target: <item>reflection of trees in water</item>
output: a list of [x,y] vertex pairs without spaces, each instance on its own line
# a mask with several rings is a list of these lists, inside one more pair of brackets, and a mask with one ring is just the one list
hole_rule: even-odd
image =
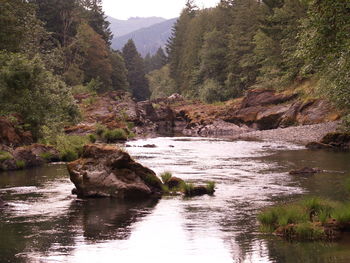
[[264,241],[259,240],[257,231],[258,229],[256,219],[256,209],[252,203],[248,201],[236,200],[232,200],[230,201],[226,201],[222,206],[213,208],[209,204],[206,208],[204,203],[194,203],[186,205],[184,211],[185,211],[184,216],[186,218],[185,229],[189,234],[191,239],[195,239],[196,231],[200,230],[204,230],[214,226],[217,228],[215,235],[222,239],[225,245],[229,248],[232,259],[235,262],[243,262],[250,259],[252,256],[252,251],[264,258],[268,252]]
[[141,202],[123,202],[111,199],[90,199],[80,203],[80,202],[72,204],[70,210],[76,211],[70,219],[77,227],[82,227],[84,236],[88,241],[109,240],[124,239],[128,238],[131,232],[131,225],[150,213],[158,202],[154,200],[148,200]]
[[[33,218],[27,217],[17,217],[10,220],[10,222],[0,222],[0,262],[25,262],[30,258],[44,257],[52,255],[52,253],[61,253],[66,255],[73,251],[77,245],[75,237],[82,234],[87,240],[92,241],[119,239],[124,239],[130,236],[131,230],[131,225],[151,212],[157,203],[157,201],[149,201],[134,203],[123,203],[110,199],[92,199],[83,201],[72,201],[67,213],[54,217],[37,217]],[[15,256],[19,253],[23,255]]]
[[290,242],[275,238],[271,237],[271,238],[267,240],[267,244],[269,253],[269,258],[274,262],[283,262],[287,263],[304,262],[320,262],[324,263],[343,262],[350,262],[349,240],[344,240],[340,243],[336,242]]

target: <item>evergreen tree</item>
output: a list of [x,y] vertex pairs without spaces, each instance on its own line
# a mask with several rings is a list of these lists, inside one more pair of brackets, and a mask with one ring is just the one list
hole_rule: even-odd
[[29,2],[37,5],[38,18],[44,22],[46,30],[52,33],[52,36],[59,42],[61,46],[65,47],[69,45],[74,37],[76,35],[79,23],[79,16],[80,12],[79,7],[79,0],[29,0]]
[[164,50],[160,47],[157,51],[155,55],[152,56],[148,53],[144,59],[145,68],[145,72],[148,73],[154,70],[158,70],[160,69],[167,64],[167,57],[164,52]]
[[83,7],[87,10],[87,16],[86,18],[89,24],[94,30],[94,31],[100,35],[101,35],[104,40],[108,45],[109,46],[111,45],[111,41],[113,37],[112,33],[109,27],[110,23],[105,19],[107,18],[103,11],[102,6],[102,0],[85,0],[81,3],[83,3]]
[[128,71],[128,80],[130,87],[132,93],[136,100],[140,101],[148,99],[150,96],[149,85],[147,80],[145,76],[145,71],[144,64],[143,60],[141,56],[138,52],[134,43],[131,38],[123,48],[122,52],[126,67]]
[[255,53],[259,64],[261,64],[259,81],[264,85],[277,86],[295,79],[298,75],[303,62],[295,56],[298,43],[297,37],[300,31],[301,19],[306,16],[306,5],[298,0],[287,0],[283,1],[273,0],[269,1],[264,1],[268,8],[267,14],[261,22],[262,23],[259,31],[255,37],[255,45],[256,43]]
[[228,61],[227,67],[227,74],[226,84],[229,95],[229,97],[235,97],[241,95],[244,90],[253,85],[254,85],[258,74],[258,65],[254,53],[255,46],[253,41],[259,25],[259,19],[261,19],[260,4],[255,0],[236,0],[233,9],[233,19],[228,36],[229,40],[227,57]]
[[112,89],[115,90],[124,90],[128,91],[129,89],[129,84],[127,78],[127,71],[124,60],[122,56],[119,52],[115,51],[111,51],[110,57],[112,69],[112,77],[111,75],[112,81]]

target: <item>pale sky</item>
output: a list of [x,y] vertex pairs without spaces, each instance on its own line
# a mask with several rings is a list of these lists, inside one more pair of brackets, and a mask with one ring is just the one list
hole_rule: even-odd
[[[166,18],[173,18],[178,17],[181,11],[185,7],[186,0],[103,0],[103,5],[105,13],[110,16],[115,18],[124,20],[130,17],[147,17],[156,16]],[[203,8],[212,7],[216,5],[220,0],[195,0],[198,7]]]

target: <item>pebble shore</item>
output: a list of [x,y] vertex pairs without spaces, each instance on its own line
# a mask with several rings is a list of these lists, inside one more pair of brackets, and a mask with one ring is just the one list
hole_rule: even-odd
[[242,134],[238,135],[236,139],[259,139],[263,140],[284,141],[292,142],[296,143],[305,144],[315,141],[320,141],[326,134],[331,132],[335,132],[339,126],[339,121],[335,122],[330,122],[318,124],[311,125],[295,126],[296,127],[279,128],[271,130],[255,131]]

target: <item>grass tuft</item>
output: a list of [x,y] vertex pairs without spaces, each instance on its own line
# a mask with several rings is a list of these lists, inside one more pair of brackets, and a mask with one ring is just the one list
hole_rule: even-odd
[[163,172],[160,176],[162,180],[163,184],[165,184],[172,178],[172,174],[169,172]]

